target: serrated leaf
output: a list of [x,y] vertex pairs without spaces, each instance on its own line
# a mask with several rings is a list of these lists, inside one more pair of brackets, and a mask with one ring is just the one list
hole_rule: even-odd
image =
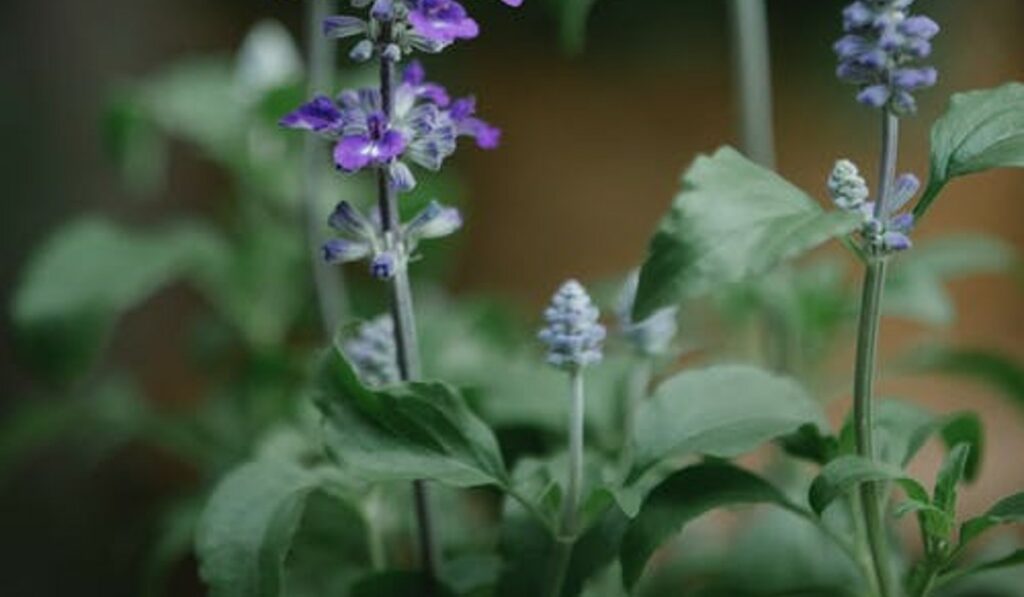
[[689,522],[715,508],[744,504],[769,503],[800,514],[806,513],[771,484],[754,474],[730,465],[716,463],[691,466],[671,475],[653,490],[644,502],[638,515],[630,524],[623,538],[619,556],[622,568],[624,586],[631,590],[639,579],[649,559],[663,542],[675,534]]
[[460,487],[492,484],[505,487],[509,478],[496,440],[490,429],[471,412],[458,392],[445,384],[434,382],[417,382],[376,390],[365,388],[339,350],[332,349],[325,355],[320,366],[317,403],[325,417],[325,443],[332,455],[367,479],[378,481],[428,479]]
[[1002,499],[993,506],[984,514],[967,521],[961,526],[960,535],[960,545],[965,545],[990,528],[1001,524],[1024,523],[1024,491]]
[[882,463],[878,463],[856,455],[847,455],[836,459],[825,466],[813,482],[809,490],[808,499],[813,510],[820,515],[834,500],[850,491],[860,484],[867,482],[890,481],[897,482],[912,500],[930,502],[927,492],[919,484],[897,468]]
[[848,234],[859,226],[858,217],[845,213],[823,211],[809,196],[773,172],[753,163],[731,148],[723,147],[712,156],[699,156],[683,176],[683,187],[650,243],[648,255],[642,267],[633,315],[638,322],[660,308],[674,304],[685,298],[706,292],[719,285],[737,282],[768,270],[783,260],[794,257],[818,246],[830,239]]
[[67,225],[52,235],[29,262],[13,300],[13,318],[29,348],[41,351],[39,356],[53,359],[55,350],[63,351],[71,345],[77,352],[61,373],[76,373],[90,364],[113,324],[122,313],[142,302],[173,281],[189,276],[197,276],[225,254],[222,241],[214,232],[196,223],[184,222],[149,231],[130,230],[102,218],[85,218]]
[[241,466],[222,480],[210,498],[199,520],[196,538],[196,549],[200,562],[200,574],[213,597],[275,597],[282,594],[285,580],[285,562],[310,495],[321,488],[321,477],[282,460],[255,461]]
[[651,398],[639,408],[635,436],[635,463],[629,479],[635,480],[659,461],[667,457],[689,454],[702,454],[724,458],[731,458],[752,450],[764,443],[791,433],[808,424],[824,427],[824,418],[819,406],[796,381],[749,366],[730,365],[683,372],[662,383]]
[[946,184],[954,178],[995,168],[1024,166],[1024,84],[1012,82],[996,88],[955,94],[945,114],[934,123],[931,133],[931,171],[925,193],[913,211],[918,220],[925,214]]

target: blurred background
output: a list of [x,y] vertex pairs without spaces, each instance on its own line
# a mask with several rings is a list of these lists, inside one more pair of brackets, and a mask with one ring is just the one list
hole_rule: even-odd
[[[640,264],[650,234],[677,191],[680,174],[695,155],[736,140],[727,9],[721,0],[597,0],[588,19],[582,48],[571,24],[567,44],[558,8],[548,1],[528,0],[519,12],[484,0],[470,2],[484,35],[426,63],[434,79],[446,82],[455,93],[474,92],[484,116],[505,130],[499,152],[462,151],[451,164],[452,180],[435,185],[461,195],[468,222],[445,266],[442,283],[458,296],[495,296],[527,315],[565,278],[610,279]],[[99,212],[131,225],[152,226],[186,217],[223,222],[235,190],[221,163],[175,138],[152,155],[167,167],[155,175],[126,176],[116,126],[119,93],[183,60],[213,55],[230,61],[255,22],[276,18],[301,40],[304,2],[277,0],[106,0],[102,2],[7,0],[0,5],[0,79],[7,82],[0,98],[0,180],[5,180],[0,257],[0,299],[9,307],[33,253],[63,222]],[[57,442],[10,463],[0,478],[0,594],[8,596],[137,595],[144,580],[157,505],[196,483],[196,471],[136,441],[84,469],[74,462],[75,444]],[[854,103],[851,89],[835,80],[831,43],[838,37],[840,0],[770,0],[769,5],[779,172],[814,196],[824,198],[824,180],[836,157],[851,157],[873,178],[878,115]],[[942,76],[936,89],[921,94],[919,116],[905,120],[901,169],[927,174],[927,132],[951,93],[1024,78],[1024,4],[1017,0],[928,0],[917,3],[944,27],[934,55]],[[207,381],[185,355],[195,339],[185,321],[203,317],[207,303],[184,284],[173,284],[126,311],[107,347],[103,366],[128,371],[158,408],[174,412],[193,406]],[[976,514],[998,497],[1024,487],[1024,413],[987,384],[920,377],[886,383],[885,392],[915,398],[935,409],[981,408],[989,443],[980,481],[968,490],[960,509]],[[893,319],[884,330],[885,355],[925,336],[937,342],[989,349],[1024,361],[1020,271],[952,281],[950,295],[959,311],[956,319],[938,327]],[[984,232],[1024,251],[1024,174],[1017,170],[974,176],[954,183],[918,233],[921,240],[954,232]],[[57,405],[70,392],[53,386],[30,360],[10,317],[0,318],[0,418],[35,400]],[[176,563],[166,582],[168,595],[203,595],[191,561]],[[938,466],[939,450],[920,465],[924,475]],[[315,329],[313,307],[304,308],[298,319]],[[2,460],[20,440],[0,439]],[[839,351],[839,373],[850,356]]]

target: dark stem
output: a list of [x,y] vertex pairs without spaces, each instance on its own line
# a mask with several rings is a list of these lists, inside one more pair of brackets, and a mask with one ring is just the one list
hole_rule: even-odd
[[[854,388],[853,418],[857,454],[873,461],[875,457],[873,436],[874,432],[873,399],[881,307],[887,264],[884,256],[876,254],[875,247],[868,247],[866,271],[863,283],[860,314],[858,326]],[[879,590],[881,597],[895,597],[897,590],[893,579],[879,483],[870,482],[860,485],[860,499],[868,545]],[[887,201],[894,185],[898,145],[898,118],[886,112],[883,118],[883,142],[875,213],[880,215],[881,205]]]
[[[321,140],[311,135],[305,139],[303,157],[305,172],[302,193],[302,207],[307,247],[311,254],[313,279],[324,332],[328,340],[333,339],[346,308],[341,271],[324,262],[319,255],[320,247],[324,240],[324,219],[317,209],[327,172],[324,167],[326,150]],[[319,93],[329,93],[332,85],[332,59],[335,43],[322,34],[321,25],[324,19],[335,11],[336,0],[308,0],[307,23],[308,65],[310,73],[308,83],[308,96],[311,97]]]
[[[390,282],[391,308],[399,372],[403,381],[414,381],[420,379],[419,349],[412,295],[404,249],[400,244],[401,225],[397,193],[389,181],[386,168],[382,167],[377,170],[378,182],[378,202],[382,231],[390,248],[399,252],[396,270]],[[418,542],[421,564],[425,579],[424,593],[429,596],[435,594],[438,563],[438,552],[433,530],[428,487],[423,480],[415,480],[413,486]],[[395,64],[381,55],[380,62],[380,90],[382,109],[390,122],[394,109],[393,89],[395,74]],[[381,39],[386,40],[390,38],[390,27],[386,23],[382,28]]]

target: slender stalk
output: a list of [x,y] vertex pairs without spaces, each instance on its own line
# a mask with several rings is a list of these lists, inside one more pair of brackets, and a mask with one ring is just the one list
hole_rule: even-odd
[[737,90],[737,107],[740,117],[740,135],[744,152],[754,161],[770,169],[775,169],[775,155],[769,39],[765,0],[731,0],[729,4],[732,28],[734,86]]
[[[857,454],[865,458],[875,459],[873,435],[874,430],[873,403],[876,358],[882,298],[887,266],[885,257],[869,251],[862,289],[860,316],[858,326],[854,389],[853,418]],[[860,486],[860,500],[867,540],[881,597],[893,597],[897,595],[890,562],[879,487],[878,483],[865,483]],[[898,118],[886,112],[883,118],[883,141],[875,215],[880,215],[882,206],[888,199],[894,185],[898,145]]]
[[561,524],[557,535],[552,570],[549,597],[559,597],[562,592],[572,552],[572,548],[579,530],[579,506],[582,487],[584,440],[584,411],[585,407],[583,377],[581,370],[577,369],[571,372],[570,383],[570,402],[568,438],[569,467],[566,492],[562,507]]
[[[391,308],[399,372],[403,381],[414,381],[420,378],[419,347],[413,301],[406,260],[403,255],[397,262],[398,266],[390,282]],[[415,480],[413,484],[414,505],[417,522],[417,535],[421,564],[426,580],[424,591],[427,596],[435,593],[438,564],[438,551],[430,511],[428,487],[423,480]],[[397,246],[401,225],[397,193],[388,180],[387,170],[378,167],[378,205],[382,230],[392,246]],[[394,107],[393,89],[395,76],[395,67],[393,62],[381,55],[379,73],[382,108],[389,120],[393,117]],[[386,40],[391,36],[386,24],[381,37]]]
[[650,356],[639,356],[630,373],[623,411],[622,443],[620,467],[625,475],[632,463],[637,412],[647,395],[653,374],[654,365]]
[[[305,171],[302,193],[302,207],[306,242],[312,258],[312,271],[323,329],[328,340],[334,337],[343,315],[347,310],[341,271],[319,259],[319,248],[324,240],[322,216],[317,209],[327,174],[324,154],[325,148],[320,140],[311,135],[305,138],[303,159]],[[332,60],[335,43],[322,34],[321,28],[323,20],[335,11],[337,0],[308,0],[307,4],[308,84],[309,98],[321,93],[329,93],[332,85]]]

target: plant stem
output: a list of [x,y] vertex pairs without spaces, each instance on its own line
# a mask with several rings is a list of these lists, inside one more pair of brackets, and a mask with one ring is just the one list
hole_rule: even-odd
[[[311,134],[305,138],[303,159],[305,170],[302,193],[302,210],[305,223],[305,239],[311,255],[313,279],[324,333],[329,341],[333,338],[346,310],[341,271],[319,259],[319,250],[323,240],[323,219],[317,209],[327,173],[324,167],[325,149],[322,142]],[[335,11],[336,0],[308,0],[307,4],[308,84],[308,97],[321,93],[329,93],[332,82],[332,59],[335,43],[322,34],[321,28],[323,20]]]
[[[399,372],[403,381],[414,381],[420,379],[419,349],[412,295],[405,255],[403,254],[396,260],[397,266],[391,281],[391,308]],[[426,580],[425,595],[432,595],[435,591],[438,563],[438,553],[430,511],[428,487],[423,480],[417,480],[412,483],[421,566]],[[398,248],[401,225],[397,193],[389,181],[386,168],[382,167],[377,170],[378,182],[378,203],[382,232],[392,248]],[[393,62],[382,56],[380,60],[380,91],[382,108],[389,120],[393,117],[394,107],[393,87],[395,74]],[[382,39],[390,39],[390,25],[384,25]]]
[[581,369],[572,370],[570,378],[570,406],[568,424],[568,437],[569,467],[566,491],[562,507],[561,525],[556,537],[549,597],[559,597],[562,593],[574,543],[579,530],[579,506],[582,488],[584,445],[584,413],[585,409],[583,377]]
[[737,108],[740,115],[740,135],[744,152],[754,161],[770,169],[775,169],[775,159],[769,38],[765,2],[761,0],[730,0],[734,70],[734,84],[737,91]]
[[[873,398],[876,358],[882,298],[887,266],[885,257],[874,253],[874,249],[869,249],[862,291],[860,316],[858,325],[853,408],[854,428],[857,454],[865,458],[875,460],[873,436]],[[865,483],[860,486],[860,498],[867,540],[881,597],[893,597],[897,594],[888,555],[888,547],[878,483]],[[881,207],[888,199],[894,183],[898,145],[898,118],[886,112],[883,117],[883,144],[879,175],[880,180],[876,203],[876,214],[880,214]]]
[[621,460],[620,465],[625,475],[632,463],[637,412],[647,395],[653,372],[654,364],[651,357],[645,355],[637,357],[637,361],[631,369],[628,382],[622,416],[622,437]]

